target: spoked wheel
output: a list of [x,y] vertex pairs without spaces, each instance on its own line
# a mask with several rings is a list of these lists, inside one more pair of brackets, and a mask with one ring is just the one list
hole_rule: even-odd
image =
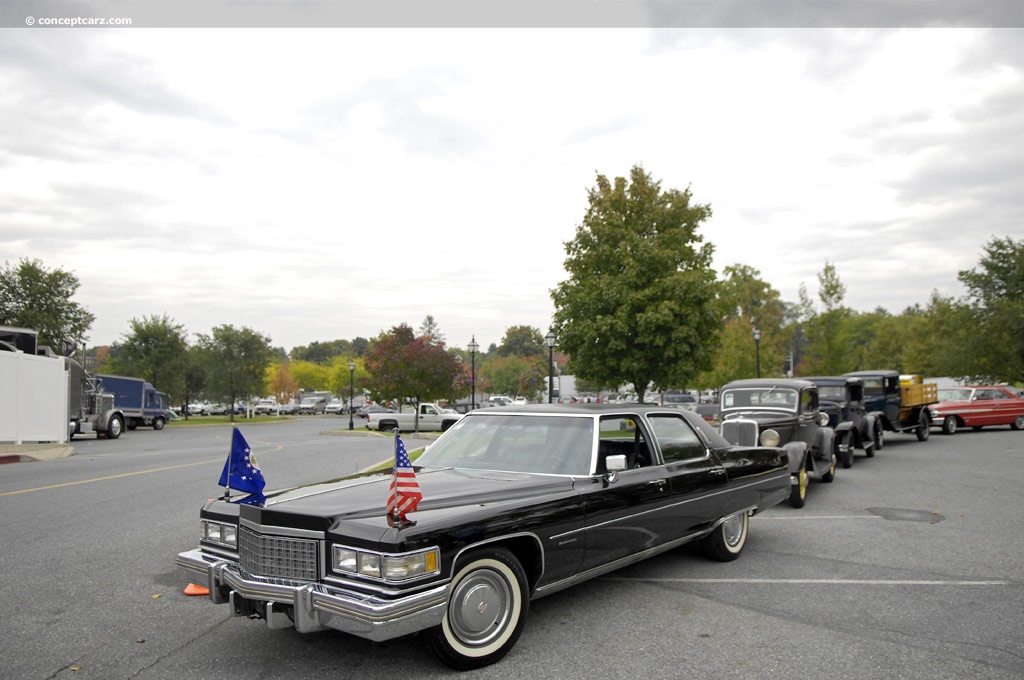
[[789,502],[792,508],[800,508],[804,507],[806,500],[806,496],[808,481],[806,469],[802,467],[796,477],[796,483],[791,485],[791,490]]
[[749,525],[749,515],[745,512],[730,515],[709,535],[701,539],[700,546],[706,556],[717,561],[733,561],[739,556],[745,544],[747,538]]
[[922,409],[918,425],[915,432],[916,436],[919,441],[926,441],[930,435],[930,417],[926,409]]
[[951,435],[957,432],[958,426],[956,417],[952,415],[948,415],[943,419],[942,426],[942,431],[944,434]]
[[873,436],[874,446],[867,453],[867,457],[872,457],[884,447],[884,430],[882,425],[876,420],[874,427]]
[[521,565],[514,555],[504,548],[493,548],[472,553],[462,561],[452,584],[448,605],[442,624],[433,630],[430,645],[435,654],[446,664],[457,670],[470,670],[491,664],[499,660],[514,646],[524,627],[529,607],[527,577]]
[[837,438],[837,456],[843,468],[848,469],[852,467],[854,457],[853,432],[848,432]]

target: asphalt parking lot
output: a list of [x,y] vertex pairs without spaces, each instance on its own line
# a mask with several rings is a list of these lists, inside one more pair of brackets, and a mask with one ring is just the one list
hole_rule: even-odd
[[[534,602],[524,634],[506,660],[460,676],[478,678],[878,678],[1024,678],[1024,548],[1021,543],[1024,435],[1004,427],[916,441],[912,435],[891,435],[875,459],[858,456],[852,469],[839,469],[834,484],[812,483],[804,509],[780,505],[753,519],[744,555],[733,563],[710,562],[685,547]],[[228,431],[131,432],[115,442],[82,442],[77,455],[66,460],[0,466],[0,567],[5,615],[0,621],[0,676],[7,678],[337,678],[450,677],[459,675],[436,661],[416,636],[376,644],[331,631],[306,635],[228,616],[226,609],[181,593],[189,578],[173,566],[175,553],[194,546],[198,506],[212,493],[227,450]],[[325,435],[340,422],[329,417],[248,429],[247,434],[271,487],[321,477],[325,471],[346,473],[388,456],[388,438]]]

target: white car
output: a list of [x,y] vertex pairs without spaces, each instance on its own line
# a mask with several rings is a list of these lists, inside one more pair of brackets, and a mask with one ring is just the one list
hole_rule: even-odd
[[325,406],[324,412],[327,414],[343,415],[347,410],[344,400],[338,399],[334,399]]
[[299,404],[299,414],[309,414],[314,415],[325,413],[326,401],[323,397],[303,397]]
[[201,402],[197,403],[188,403],[188,415],[209,415],[212,410],[212,406],[207,402]]
[[253,403],[253,411],[254,415],[278,415],[280,412],[280,408],[274,399],[260,399]]

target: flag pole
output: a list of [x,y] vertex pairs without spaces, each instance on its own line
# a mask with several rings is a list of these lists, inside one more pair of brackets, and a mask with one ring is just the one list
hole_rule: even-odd
[[230,500],[230,484],[232,469],[231,470],[234,456],[234,433],[238,426],[233,426],[231,442],[228,461],[228,471],[225,489],[225,500]]
[[[393,459],[393,466],[392,471],[393,479],[396,483],[397,470],[400,429],[396,426],[394,431],[395,433]],[[398,522],[402,521],[399,506],[400,504],[396,502],[393,511],[393,519]]]

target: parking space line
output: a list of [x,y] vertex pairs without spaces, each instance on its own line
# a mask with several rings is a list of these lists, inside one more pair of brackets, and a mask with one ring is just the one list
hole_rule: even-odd
[[805,515],[804,514],[789,516],[770,516],[758,515],[754,521],[769,520],[782,520],[786,521],[793,520],[821,520],[840,519],[844,520],[849,519],[864,519],[877,520],[885,518],[878,515],[846,515],[824,516]]
[[822,585],[921,586],[1009,586],[1011,582],[1002,580],[988,581],[940,580],[895,580],[873,579],[778,579],[756,578],[647,578],[605,577],[601,580],[607,580],[627,582],[680,583],[743,584],[781,584],[804,585],[813,584]]
[[134,472],[67,482],[45,486],[5,492],[0,492],[0,497],[17,495],[21,494],[54,489],[72,486],[135,476],[152,473],[185,468],[201,465],[207,465],[217,462],[221,459],[210,460],[138,471]]

